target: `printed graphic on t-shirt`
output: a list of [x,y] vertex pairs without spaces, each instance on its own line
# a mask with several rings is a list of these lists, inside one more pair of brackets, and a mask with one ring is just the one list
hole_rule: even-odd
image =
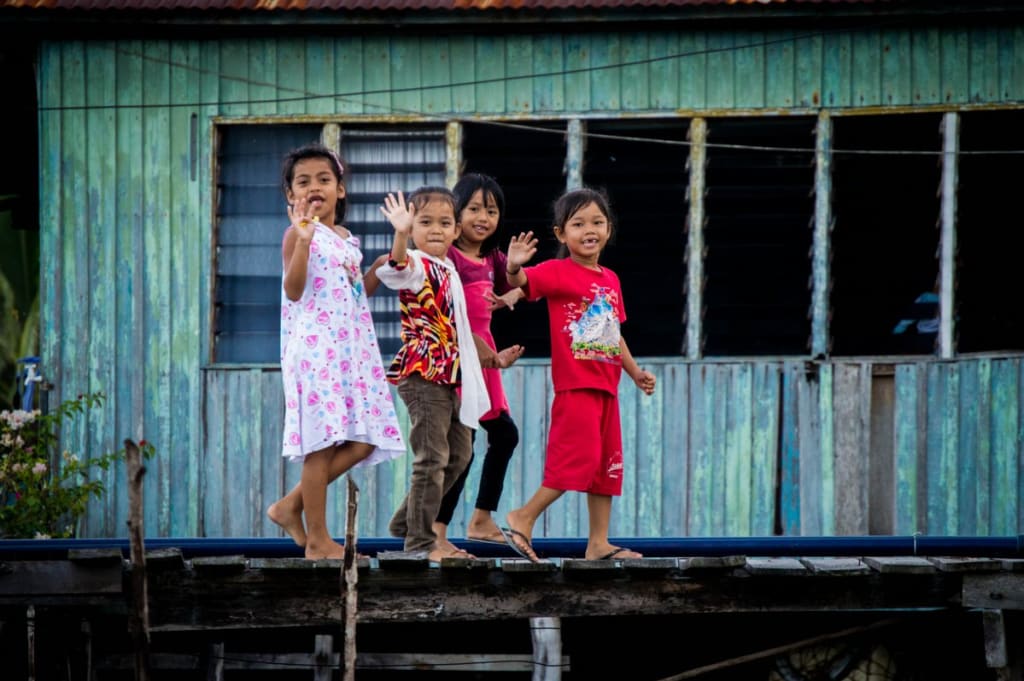
[[618,293],[613,289],[594,284],[590,287],[594,297],[589,299],[584,297],[579,304],[572,303],[566,304],[566,323],[565,330],[571,337],[571,350],[575,359],[594,360],[620,364],[620,329],[617,311],[618,307]]

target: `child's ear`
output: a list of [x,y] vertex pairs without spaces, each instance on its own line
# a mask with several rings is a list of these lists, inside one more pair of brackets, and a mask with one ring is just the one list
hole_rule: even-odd
[[346,188],[344,182],[340,179],[338,182],[338,199],[340,200],[346,198]]
[[553,225],[553,232],[555,236],[558,241],[564,243],[565,239],[563,230],[557,225]]

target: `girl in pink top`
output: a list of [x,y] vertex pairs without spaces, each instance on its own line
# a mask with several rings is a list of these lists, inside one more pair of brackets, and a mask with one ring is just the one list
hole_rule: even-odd
[[508,526],[503,531],[510,547],[535,563],[538,559],[531,545],[533,526],[541,514],[566,491],[585,492],[588,498],[589,530],[585,559],[640,559],[640,553],[610,544],[609,531],[612,497],[622,494],[623,459],[618,404],[618,385],[623,368],[644,394],[653,394],[656,377],[637,366],[619,330],[626,318],[618,276],[597,262],[614,229],[606,196],[597,191],[585,188],[567,192],[556,203],[554,233],[569,256],[522,268],[536,253],[537,241],[531,232],[512,238],[507,257],[508,284],[524,288],[528,300],[547,298],[551,340],[551,368],[554,393],[542,485],[524,506],[506,514]]

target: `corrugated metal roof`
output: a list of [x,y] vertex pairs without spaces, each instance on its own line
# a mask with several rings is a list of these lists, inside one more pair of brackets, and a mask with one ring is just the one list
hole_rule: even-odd
[[211,10],[394,10],[476,10],[499,9],[599,9],[646,7],[668,7],[709,5],[855,4],[881,3],[888,0],[0,0],[0,7],[16,7],[37,9],[114,10],[179,10],[188,9]]

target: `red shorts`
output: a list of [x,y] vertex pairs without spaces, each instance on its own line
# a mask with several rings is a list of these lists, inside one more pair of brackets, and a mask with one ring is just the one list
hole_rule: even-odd
[[580,389],[556,392],[553,402],[542,485],[550,489],[582,492],[612,496],[621,496],[623,470],[622,439],[617,395],[598,390]]

